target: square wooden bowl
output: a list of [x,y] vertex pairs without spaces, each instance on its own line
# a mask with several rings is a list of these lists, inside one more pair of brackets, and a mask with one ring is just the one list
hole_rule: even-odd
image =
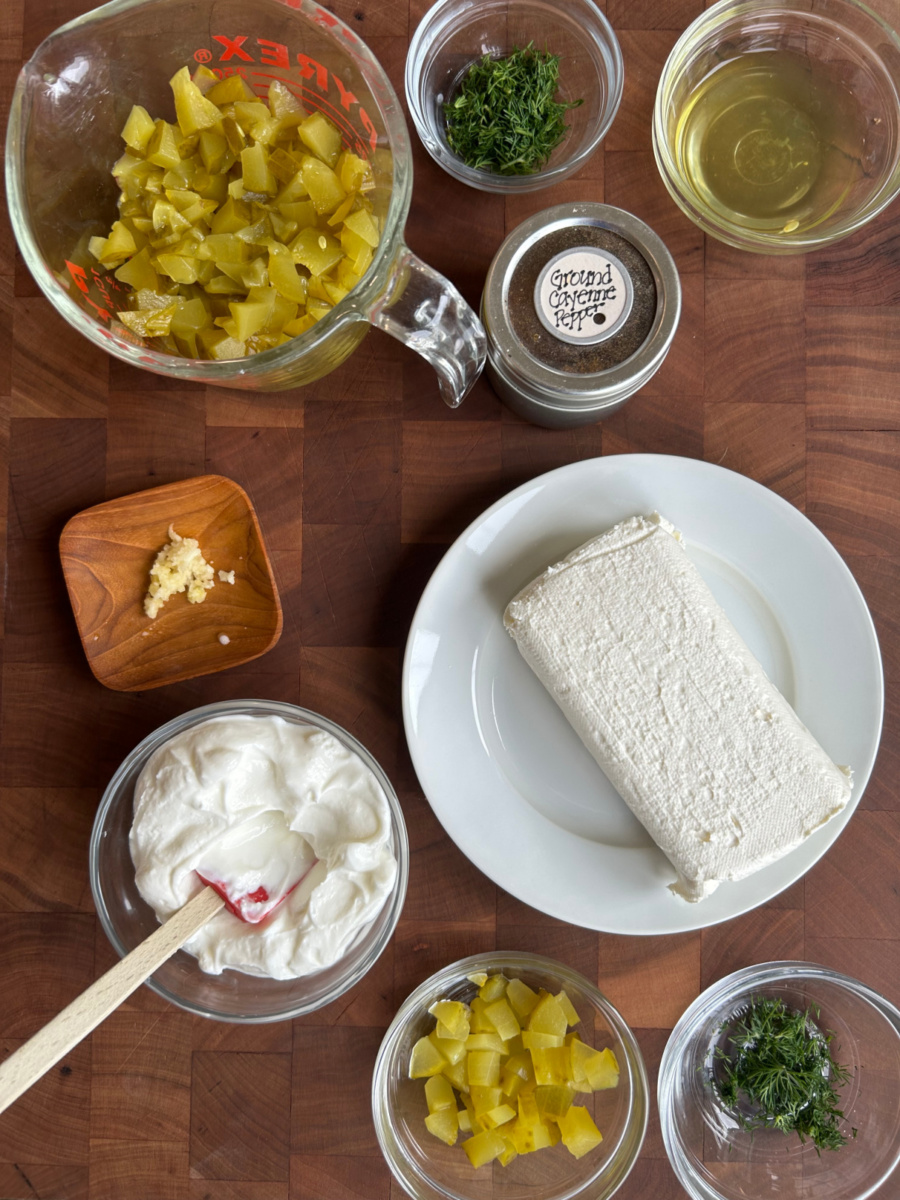
[[[121,691],[140,691],[230,668],[262,655],[279,640],[283,611],[253,506],[244,490],[230,479],[209,474],[122,497],[84,510],[69,520],[59,538],[62,567],[84,651],[93,674],[104,686]],[[145,615],[142,604],[150,582],[149,570],[159,550],[167,543],[170,524],[180,536],[196,538],[204,558],[215,568],[215,585],[200,604],[190,604],[183,592],[170,598],[153,620]],[[219,579],[218,571],[234,571],[234,585]]]

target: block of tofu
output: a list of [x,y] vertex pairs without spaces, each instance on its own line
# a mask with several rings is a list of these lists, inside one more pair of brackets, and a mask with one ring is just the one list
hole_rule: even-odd
[[690,901],[700,900],[725,880],[738,880],[785,855],[846,806],[851,793],[850,770],[835,765],[768,678],[688,558],[678,532],[656,513],[630,518],[573,551],[522,590],[508,605],[503,621],[523,655],[613,785],[676,869],[672,890]]

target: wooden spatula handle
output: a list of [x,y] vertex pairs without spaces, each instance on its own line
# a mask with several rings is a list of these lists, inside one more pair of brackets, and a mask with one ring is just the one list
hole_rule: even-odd
[[211,888],[207,886],[149,937],[101,977],[0,1065],[0,1113],[4,1110],[108,1016],[163,963],[224,906],[224,900]]

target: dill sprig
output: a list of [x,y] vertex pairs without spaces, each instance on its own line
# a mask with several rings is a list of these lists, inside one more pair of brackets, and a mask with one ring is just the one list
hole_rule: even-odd
[[515,47],[507,57],[497,59],[487,55],[469,67],[456,92],[443,106],[449,145],[468,167],[510,175],[533,174],[542,168],[564,136],[567,128],[563,117],[567,110],[579,106],[583,101],[565,102],[555,100],[559,78],[559,56],[534,50],[534,42],[523,49]]
[[[718,1090],[725,1105],[736,1110],[737,1121],[747,1130],[773,1127],[787,1134],[796,1131],[802,1143],[809,1137],[818,1151],[839,1149],[849,1140],[838,1127],[842,1117],[837,1089],[850,1080],[851,1073],[832,1059],[830,1047],[834,1034],[821,1032],[815,1025],[809,1008],[805,1012],[789,1009],[781,999],[754,998],[746,1014],[733,1027],[729,1038],[733,1051],[716,1050],[719,1069]],[[757,1110],[748,1115],[738,1109],[740,1101]],[[815,1020],[820,1010],[814,1009]]]

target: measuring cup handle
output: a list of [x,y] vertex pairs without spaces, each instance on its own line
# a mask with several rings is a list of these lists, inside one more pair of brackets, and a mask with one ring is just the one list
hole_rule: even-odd
[[441,396],[449,407],[456,408],[474,384],[484,365],[486,350],[485,332],[481,321],[453,284],[422,261],[402,243],[392,265],[387,285],[366,314],[371,323],[404,343],[425,358],[437,371]]

